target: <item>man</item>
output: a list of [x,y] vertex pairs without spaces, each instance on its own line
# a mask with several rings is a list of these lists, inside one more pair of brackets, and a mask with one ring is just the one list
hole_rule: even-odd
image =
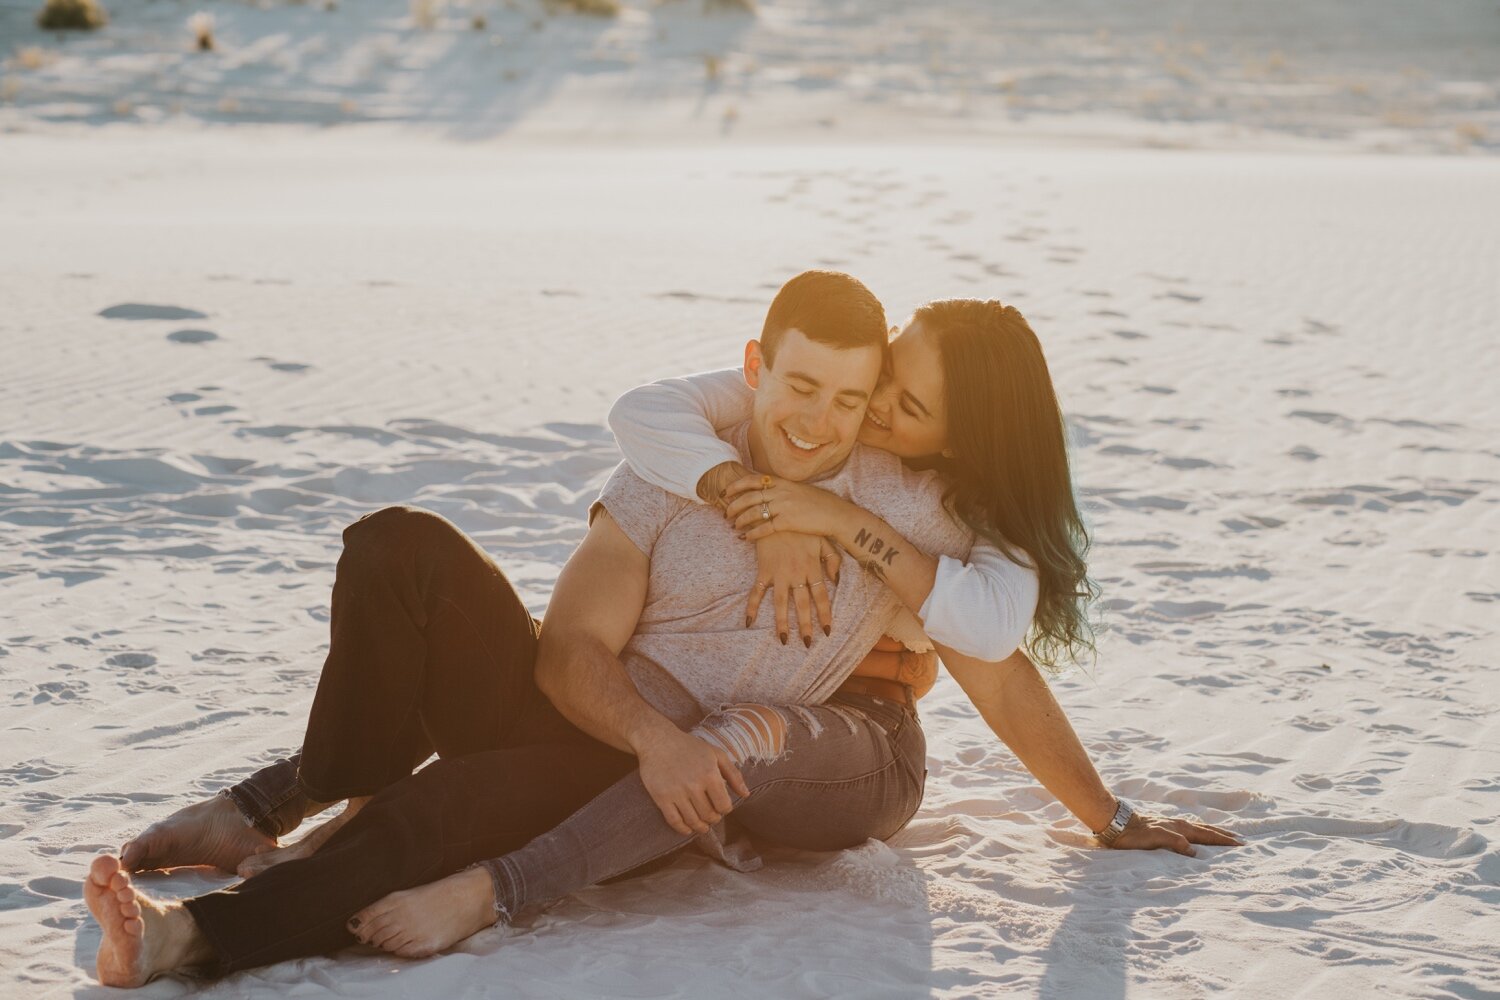
[[[517,848],[638,765],[642,782],[673,827],[699,829],[731,810],[730,788],[746,793],[734,756],[685,731],[725,704],[816,705],[833,693],[890,625],[900,605],[872,574],[842,573],[832,626],[803,646],[768,627],[745,629],[742,597],[755,581],[755,553],[713,509],[685,502],[643,482],[622,465],[596,504],[588,535],[559,578],[548,615],[535,682],[573,726],[534,701],[498,735],[445,732],[442,719],[462,719],[466,704],[403,714],[402,691],[436,699],[435,679],[363,679],[348,666],[332,672],[369,633],[401,617],[403,656],[369,649],[393,674],[441,667],[435,621],[446,605],[425,598],[434,567],[375,575],[361,587],[339,587],[357,563],[347,546],[335,588],[333,636],[297,775],[301,793],[251,797],[272,812],[356,794],[374,796],[311,857],[293,858],[225,891],[165,907],[136,892],[114,857],[97,858],[86,886],[86,899],[105,931],[99,958],[100,978],[115,985],[139,985],[155,974],[206,961],[228,971],[338,947],[354,940],[344,925],[351,913],[386,895]],[[887,329],[879,301],[848,275],[810,271],[786,284],[773,303],[760,339],[746,345],[746,379],[757,389],[753,417],[735,439],[750,466],[789,480],[815,480],[878,514],[924,550],[964,557],[972,538],[943,511],[940,486],[883,452],[856,447],[855,437],[884,360]],[[222,803],[143,837],[127,855],[136,861],[229,862],[248,840],[224,847]],[[419,562],[426,547],[456,544],[426,517],[380,513],[345,537],[375,536]],[[785,717],[760,714],[739,731],[766,757],[784,736]],[[511,655],[503,665],[505,694],[530,682],[524,658]],[[395,778],[435,747],[445,759],[409,777]],[[359,755],[342,744],[372,730]],[[452,629],[473,625],[473,612],[454,615]]]

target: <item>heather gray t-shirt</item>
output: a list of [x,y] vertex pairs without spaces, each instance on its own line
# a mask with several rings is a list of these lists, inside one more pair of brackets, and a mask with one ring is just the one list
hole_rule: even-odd
[[[834,628],[828,637],[815,624],[811,649],[803,646],[793,613],[788,644],[779,642],[769,597],[752,629],[744,628],[746,600],[758,576],[754,543],[742,541],[717,508],[685,500],[642,480],[623,462],[613,473],[590,512],[591,519],[601,505],[651,562],[646,602],[635,632],[620,657],[643,698],[680,726],[689,727],[720,707],[733,703],[818,704],[831,697],[903,609],[897,597],[846,554],[837,586],[830,584]],[[872,511],[927,554],[967,559],[973,534],[953,519],[941,504],[942,489],[933,473],[914,473],[892,454],[858,444],[840,470],[817,480],[817,485]],[[747,422],[721,435],[739,450],[743,464],[750,465]]]

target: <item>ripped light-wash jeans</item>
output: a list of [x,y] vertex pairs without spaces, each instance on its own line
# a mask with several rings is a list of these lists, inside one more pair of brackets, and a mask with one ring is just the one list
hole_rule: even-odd
[[[819,706],[735,706],[708,717],[692,732],[725,752],[738,764],[751,794],[737,800],[730,821],[755,838],[794,848],[831,852],[891,836],[905,826],[920,806],[925,780],[925,738],[909,695],[905,704],[865,695],[840,694]],[[504,921],[528,906],[542,904],[646,865],[680,849],[696,838],[671,829],[645,788],[637,770],[616,783],[554,829],[533,839],[523,849],[479,863],[492,877],[497,911]]]

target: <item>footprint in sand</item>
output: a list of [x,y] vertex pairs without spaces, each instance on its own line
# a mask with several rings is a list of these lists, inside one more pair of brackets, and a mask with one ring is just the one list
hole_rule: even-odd
[[272,358],[264,356],[257,356],[251,360],[267,364],[273,370],[282,372],[297,373],[309,370],[313,367],[308,364],[289,362],[279,362]]
[[157,658],[150,654],[135,652],[125,652],[109,657],[106,661],[106,665],[131,669],[142,669],[154,666],[157,662]]
[[168,334],[166,339],[174,343],[187,344],[201,344],[211,342],[220,339],[217,334],[207,330],[191,329],[184,329]]
[[127,303],[108,307],[97,314],[103,318],[123,320],[188,320],[208,318],[206,314],[196,310],[173,306],[132,303]]

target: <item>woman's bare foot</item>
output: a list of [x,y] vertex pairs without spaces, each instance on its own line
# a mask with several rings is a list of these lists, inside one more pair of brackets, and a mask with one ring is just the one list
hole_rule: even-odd
[[348,923],[349,931],[364,943],[408,959],[426,957],[446,949],[496,922],[493,886],[489,873],[479,867],[462,871],[443,879],[414,889],[394,892],[358,912]]
[[212,949],[183,905],[158,903],[138,891],[116,857],[104,854],[93,861],[83,889],[86,902],[103,931],[95,967],[101,984],[118,987],[139,987],[160,974],[212,961]]
[[125,871],[136,871],[194,865],[209,865],[231,872],[235,871],[243,859],[254,852],[274,847],[277,841],[246,824],[237,807],[227,796],[217,795],[211,799],[188,806],[151,825],[142,833],[122,846],[120,859]]
[[249,878],[284,862],[313,856],[340,828],[351,820],[371,798],[367,796],[348,799],[348,804],[343,812],[319,825],[298,841],[278,848],[273,841],[242,858],[235,869],[242,878]]

